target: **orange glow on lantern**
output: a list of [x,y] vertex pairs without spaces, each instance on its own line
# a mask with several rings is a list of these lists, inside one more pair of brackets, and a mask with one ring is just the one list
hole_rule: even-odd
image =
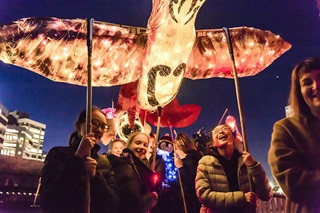
[[183,5],[178,6],[174,4],[170,5],[170,1],[163,1],[155,0],[152,12],[148,22],[148,29],[150,29],[149,40],[148,38],[145,58],[143,61],[143,67],[142,74],[138,83],[137,101],[141,109],[154,110],[159,106],[164,106],[174,99],[180,88],[185,73],[189,55],[193,47],[193,42],[196,36],[194,23],[198,10],[191,11],[190,8],[200,8],[204,1],[201,2],[197,1],[196,5],[192,5],[193,1],[185,1]]
[[[194,24],[196,16],[204,1],[187,0],[183,1],[153,0],[151,13],[147,28],[133,27],[97,21],[93,21],[92,52],[93,71],[92,87],[124,85],[137,82],[137,103],[139,108],[153,110],[160,106],[164,106],[174,99],[178,92],[183,78],[195,80],[217,77],[233,78],[232,64],[229,56],[225,33],[222,29],[215,29],[195,30]],[[33,17],[29,18],[23,18],[9,24],[0,26],[0,61],[23,67],[57,82],[63,82],[78,85],[86,85],[87,60],[87,21],[79,19],[59,19],[51,17],[43,18]],[[269,31],[256,29],[249,27],[230,28],[238,76],[242,77],[255,75],[268,66],[291,47],[289,43]]]

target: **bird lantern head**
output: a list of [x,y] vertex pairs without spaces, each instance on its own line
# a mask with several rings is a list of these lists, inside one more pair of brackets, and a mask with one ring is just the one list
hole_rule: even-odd
[[181,85],[186,69],[189,55],[192,50],[196,36],[194,23],[197,14],[204,1],[195,0],[177,1],[169,1],[153,0],[153,8],[148,23],[148,29],[150,33],[148,38],[144,60],[142,62],[142,74],[138,84],[138,89],[137,100],[139,105],[142,109],[153,110],[160,106],[164,106],[173,100],[177,94]]

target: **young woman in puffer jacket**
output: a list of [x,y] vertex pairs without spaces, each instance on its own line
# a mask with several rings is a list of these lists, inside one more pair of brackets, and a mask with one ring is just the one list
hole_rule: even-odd
[[[205,156],[199,161],[196,178],[196,188],[197,196],[202,204],[200,213],[255,213],[258,199],[265,201],[267,201],[271,199],[273,193],[265,172],[260,162],[256,162],[249,152],[244,151],[241,153],[236,149],[234,148],[235,136],[231,129],[228,125],[219,125],[211,130],[211,135],[213,143],[213,146],[210,151],[210,154]],[[249,175],[251,179],[252,187],[249,186]]]

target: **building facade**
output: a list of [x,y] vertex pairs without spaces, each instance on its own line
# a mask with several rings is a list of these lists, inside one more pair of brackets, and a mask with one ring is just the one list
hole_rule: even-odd
[[0,158],[0,211],[5,213],[14,212],[25,212],[40,213],[42,212],[38,204],[39,203],[37,194],[40,181],[40,175],[43,164],[42,160],[46,157],[43,154],[43,145],[46,125],[30,119],[28,114],[19,111],[9,112],[4,106],[0,104],[0,149],[1,153]]
[[3,148],[4,138],[8,122],[9,111],[0,103],[0,150],[4,149]]
[[15,111],[9,113],[6,126],[1,150],[1,154],[4,155],[16,157],[20,157],[26,159],[30,159],[42,161],[44,159],[43,152],[43,145],[46,125],[36,121],[30,119],[28,114],[19,111]]

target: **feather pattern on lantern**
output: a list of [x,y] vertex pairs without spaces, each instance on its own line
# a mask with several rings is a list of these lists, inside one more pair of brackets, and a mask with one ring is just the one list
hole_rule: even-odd
[[[197,13],[205,0],[153,0],[153,5],[147,28],[132,27],[103,22],[94,21],[92,33],[92,86],[109,86],[122,85],[134,82],[138,83],[137,96],[137,102],[140,108],[148,110],[153,110],[160,106],[164,106],[174,99],[178,92],[183,78],[198,79],[217,77],[233,78],[232,63],[228,56],[228,49],[225,35],[223,29],[195,30],[194,24]],[[44,76],[54,81],[80,85],[87,85],[87,24],[86,20],[76,19],[51,18],[23,18],[12,23],[0,26],[0,61],[25,68]],[[257,74],[268,66],[285,52],[290,49],[291,45],[280,37],[271,32],[249,27],[229,28],[239,77],[250,76]]]

